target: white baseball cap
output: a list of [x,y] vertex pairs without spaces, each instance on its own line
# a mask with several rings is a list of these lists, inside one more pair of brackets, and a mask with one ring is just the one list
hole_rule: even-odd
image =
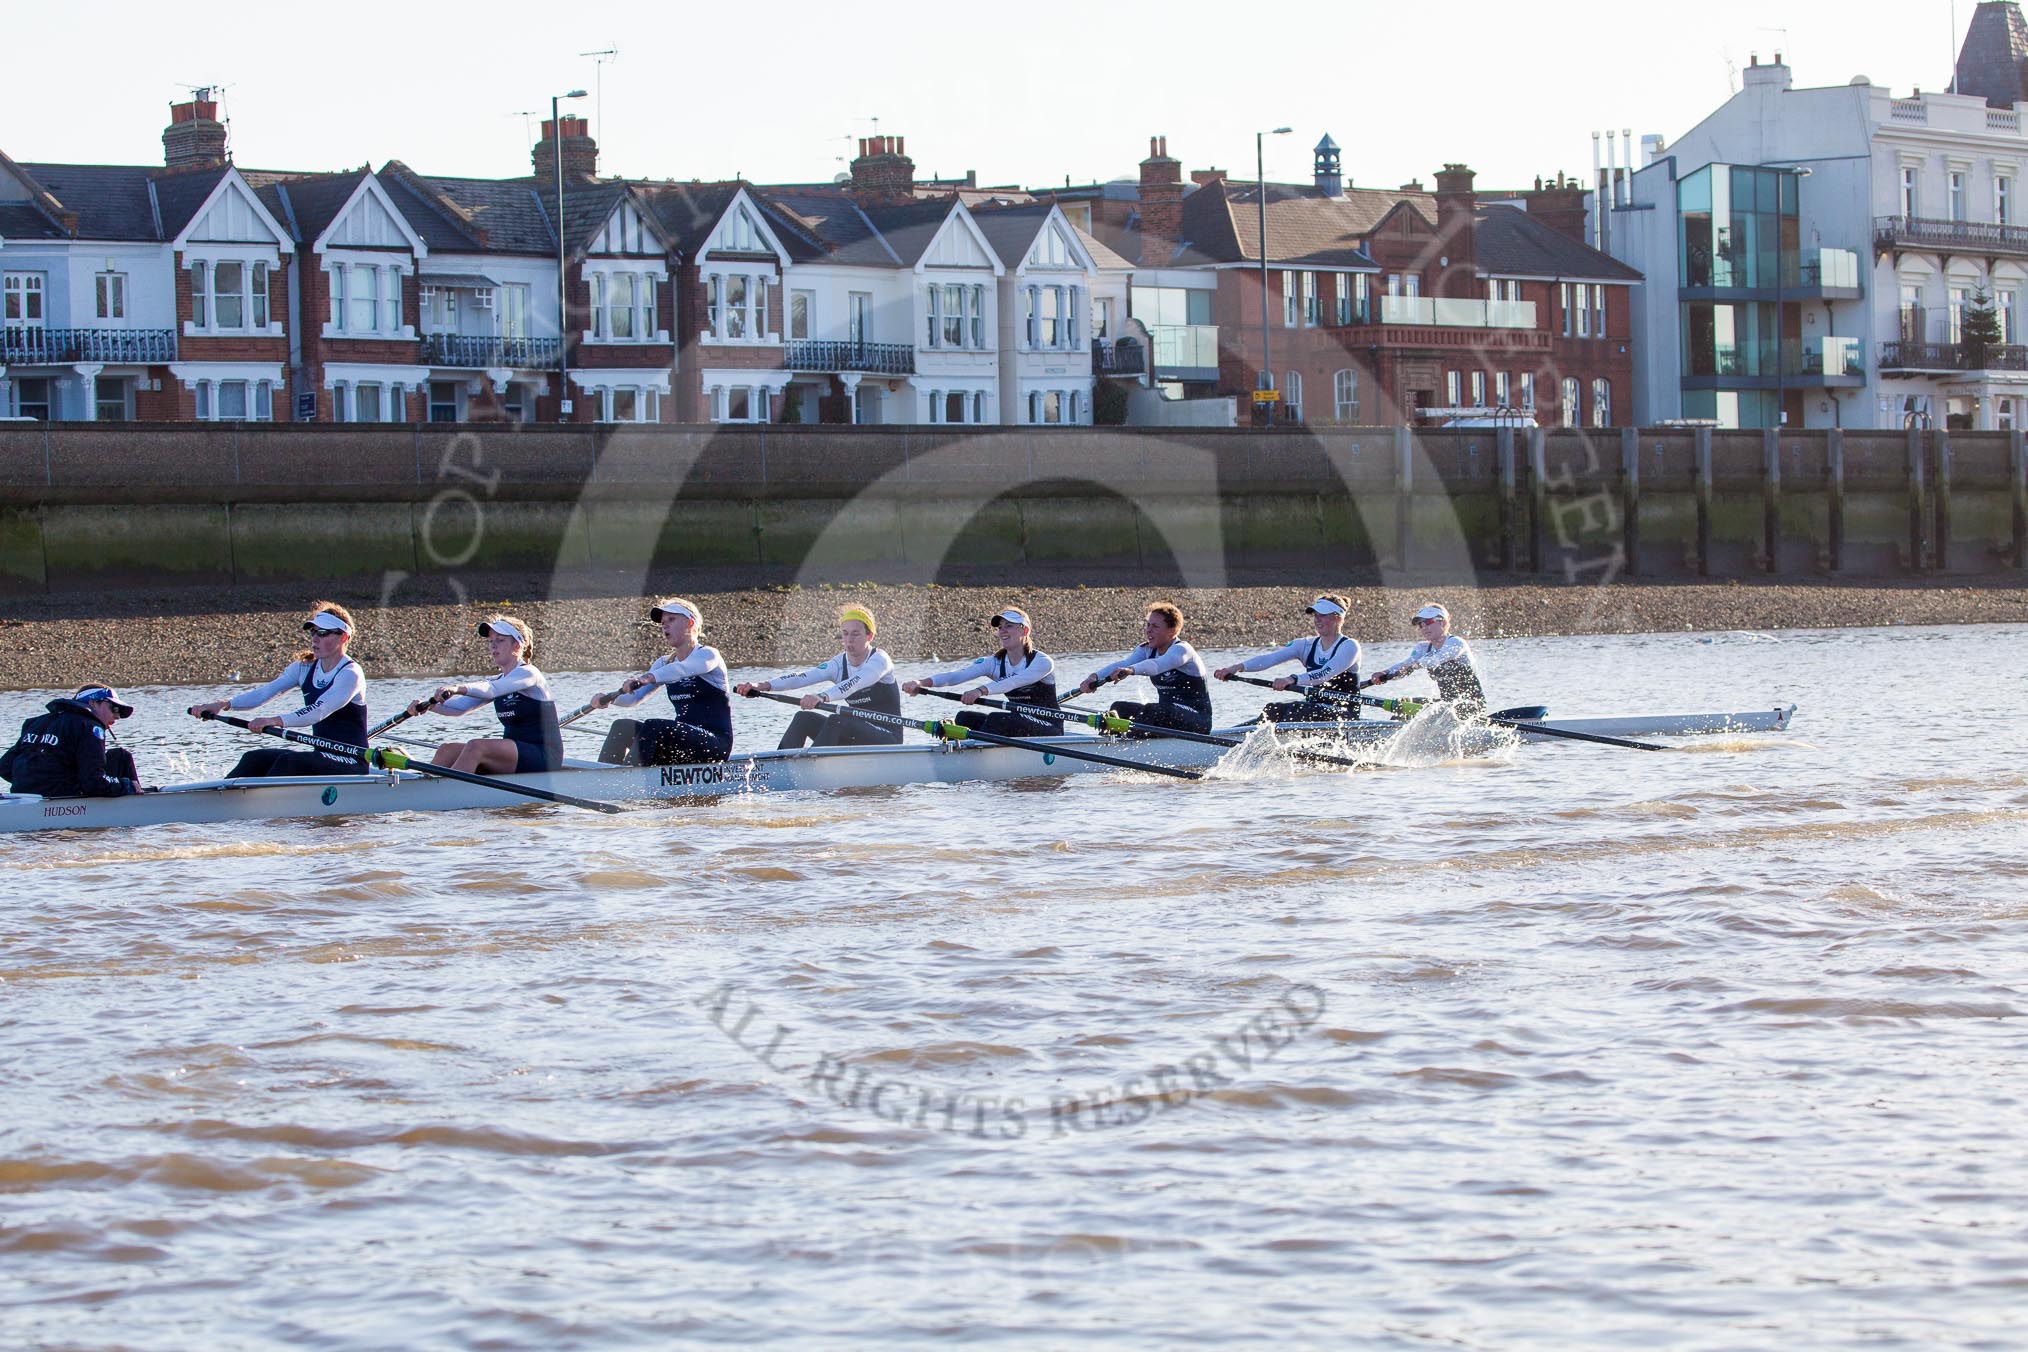
[[352,626],[341,617],[327,611],[318,611],[305,621],[303,627],[305,631],[352,634]]
[[1005,622],[1033,628],[1030,619],[1026,612],[1017,607],[1009,606],[990,618],[989,623]]
[[478,623],[477,633],[482,637],[497,634],[514,638],[525,646],[529,640],[529,636],[525,628],[517,621],[510,618],[502,617]]
[[1345,613],[1344,608],[1336,601],[1328,597],[1319,596],[1306,609],[1306,613],[1325,615],[1341,615]]
[[694,623],[701,623],[701,616],[695,608],[681,599],[671,598],[657,602],[649,611],[649,619],[659,622],[668,614],[678,614],[686,616]]
[[1449,611],[1441,604],[1432,602],[1425,605],[1415,613],[1413,619],[1418,620],[1441,619],[1449,623],[1450,617]]

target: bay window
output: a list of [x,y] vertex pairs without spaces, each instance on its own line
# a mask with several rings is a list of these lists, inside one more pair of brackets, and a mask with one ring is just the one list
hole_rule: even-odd
[[330,301],[329,324],[331,328],[340,330],[344,328],[346,312],[346,294],[345,267],[341,264],[332,264],[329,269],[329,295]]
[[374,331],[379,311],[379,291],[380,275],[378,269],[363,265],[353,265],[344,268],[348,275],[348,308],[343,328],[348,332],[367,333]]
[[726,278],[724,326],[719,335],[733,340],[747,337],[748,299],[750,279],[746,276],[734,274]]
[[221,260],[213,267],[213,319],[217,329],[243,329],[246,325],[246,263],[238,261]]
[[229,379],[216,381],[206,380],[197,382],[195,389],[195,417],[201,421],[272,421],[273,382],[266,380]]
[[965,347],[966,326],[965,321],[965,305],[968,288],[957,284],[948,284],[942,288],[944,293],[943,318],[943,345],[951,347]]

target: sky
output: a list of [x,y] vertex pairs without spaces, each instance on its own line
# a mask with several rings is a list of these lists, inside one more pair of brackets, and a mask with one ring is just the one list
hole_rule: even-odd
[[[1021,7],[895,0],[863,8],[805,0],[733,3],[433,5],[354,0],[342,9],[207,10],[213,19],[167,21],[162,5],[106,0],[89,6],[15,6],[3,25],[15,58],[0,89],[0,150],[21,161],[159,164],[167,107],[195,84],[221,84],[236,162],[253,168],[327,170],[395,159],[439,175],[510,176],[528,172],[528,145],[552,95],[580,87],[601,94],[575,105],[596,123],[601,172],[649,177],[821,182],[845,170],[858,135],[901,134],[921,176],[978,172],[980,183],[1040,186],[1132,176],[1156,133],[1187,169],[1215,166],[1250,177],[1257,129],[1292,128],[1266,140],[1268,178],[1306,182],[1317,139],[1332,134],[1354,185],[1389,188],[1464,161],[1484,188],[1522,186],[1559,171],[1589,173],[1594,129],[1679,136],[1729,95],[1734,68],[1783,50],[1799,85],[1842,85],[1859,73],[1896,90],[1942,89],[1975,0],[1850,0],[1846,3],[1719,0],[1684,6],[1564,0],[1543,7],[1460,0],[1441,5],[1359,0],[1258,0],[1248,6],[1183,0],[1033,0]],[[578,53],[617,48],[606,63]]]

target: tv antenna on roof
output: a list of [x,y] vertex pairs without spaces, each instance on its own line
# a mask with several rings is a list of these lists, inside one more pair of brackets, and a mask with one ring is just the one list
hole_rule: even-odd
[[580,53],[580,57],[589,57],[595,60],[595,139],[603,139],[603,123],[602,78],[604,65],[617,60],[620,54],[619,48],[612,48]]
[[187,82],[179,82],[177,86],[190,94],[194,102],[218,102],[221,107],[221,114],[219,121],[228,128],[228,143],[230,122],[229,113],[224,112],[224,102],[223,95],[230,85],[215,81],[204,84],[195,84]]
[[519,116],[524,120],[524,131],[527,142],[527,147],[531,154],[536,143],[533,131],[533,119],[542,116],[540,110],[516,110],[504,115]]

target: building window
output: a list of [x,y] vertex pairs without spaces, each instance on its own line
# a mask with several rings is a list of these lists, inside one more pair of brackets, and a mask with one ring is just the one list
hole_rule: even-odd
[[1567,428],[1574,428],[1581,425],[1581,415],[1580,400],[1581,389],[1579,380],[1575,377],[1565,377],[1561,383],[1561,406],[1560,411],[1561,425]]
[[[347,306],[344,328],[346,332],[369,333],[375,330],[379,312],[380,273],[378,268],[355,264],[344,268],[347,275],[345,290]],[[220,290],[224,285],[221,265]],[[363,417],[360,421],[370,421]]]
[[1995,304],[2000,326],[2002,344],[2011,345],[2017,343],[2017,305],[2018,293],[2012,290],[2006,290],[1996,293]]
[[748,387],[733,387],[725,390],[725,406],[722,421],[739,422],[754,421],[754,406],[753,391]]
[[605,323],[603,336],[623,341],[635,338],[637,334],[636,324],[635,277],[627,273],[615,273],[604,277],[605,291],[603,311]]
[[1495,374],[1494,383],[1495,403],[1497,407],[1504,409],[1512,407],[1511,396],[1511,378],[1509,373],[1503,371]]
[[510,284],[499,288],[498,295],[500,306],[496,318],[500,336],[512,338],[526,338],[528,334],[529,301],[530,289],[527,284]]
[[1591,288],[1592,294],[1592,321],[1591,332],[1596,338],[1604,339],[1607,335],[1606,317],[1607,289],[1604,285],[1595,285]]
[[878,423],[879,393],[875,386],[862,382],[854,388],[852,396],[852,420],[855,425],[873,425]]
[[1318,326],[1322,321],[1321,302],[1318,284],[1318,274],[1314,272],[1305,272],[1300,275],[1303,307],[1303,321],[1306,326]]
[[1060,346],[1063,333],[1062,290],[1056,287],[1043,287],[1038,292],[1040,321],[1038,341],[1040,346],[1047,349],[1054,349]]
[[1532,412],[1536,407],[1535,390],[1535,375],[1531,373],[1522,373],[1520,382],[1521,410]]
[[1301,299],[1299,274],[1293,271],[1283,270],[1280,275],[1283,303],[1283,322],[1285,327],[1293,328],[1298,326],[1301,321]]
[[1995,221],[2003,225],[2013,224],[2011,206],[2013,180],[2011,176],[2002,175],[1995,178]]
[[1290,421],[1299,422],[1304,421],[1302,376],[1300,372],[1292,370],[1286,373],[1286,384],[1284,390],[1283,406],[1286,411],[1285,417]]
[[2010,431],[2016,429],[2016,398],[2003,396],[1996,399],[1995,410],[1995,430]]
[[1953,171],[1948,176],[1949,203],[1950,219],[1954,221],[1964,221],[1966,217],[1966,176],[1963,172]]
[[383,421],[383,386],[374,382],[361,382],[353,386],[354,405],[354,421],[362,423]]
[[1951,287],[1949,291],[1949,342],[1956,344],[1962,342],[1962,331],[1964,315],[1970,304],[1970,289],[1966,287]]
[[1571,337],[1573,333],[1572,288],[1569,283],[1560,283],[1558,299],[1561,316],[1561,332],[1563,337]]
[[457,423],[459,419],[457,383],[448,381],[432,381],[428,387],[429,400],[428,419],[430,423]]
[[195,329],[204,330],[209,327],[210,306],[209,301],[209,265],[202,261],[196,261],[190,266],[192,299],[191,322]]
[[1358,372],[1350,368],[1337,371],[1333,376],[1334,419],[1341,424],[1356,422],[1359,412],[1358,387]]
[[94,380],[94,407],[96,420],[103,422],[119,422],[128,420],[132,417],[130,397],[132,382],[125,379],[101,377]]
[[1338,324],[1344,325],[1365,323],[1367,310],[1367,278],[1365,274],[1353,273],[1341,273],[1338,280]]
[[246,327],[246,282],[247,264],[237,261],[219,261],[213,267],[213,312],[214,326],[218,329],[242,329]]
[[1902,213],[1905,218],[1914,219],[1920,216],[1919,183],[1919,171],[1913,166],[1902,168],[1901,181],[1901,199]]
[[1582,338],[1591,336],[1591,294],[1592,288],[1585,284],[1577,284],[1574,289],[1574,294],[1576,317],[1576,336]]
[[126,317],[125,297],[127,277],[123,273],[105,272],[96,275],[95,282],[96,304],[96,317],[101,320],[122,320]]
[[1476,371],[1471,373],[1470,380],[1470,399],[1472,407],[1485,407],[1485,373]]
[[1454,408],[1462,406],[1462,377],[1460,372],[1454,370],[1446,372],[1446,406]]
[[630,422],[638,421],[640,400],[638,388],[633,387],[614,387],[605,391],[606,397],[605,421]]
[[[381,290],[382,304],[380,331],[392,335],[402,330],[402,274],[398,268],[390,266],[385,269]],[[254,268],[261,283],[256,289],[261,299],[254,322],[257,327],[265,327],[265,265],[257,263]]]
[[45,300],[45,279],[42,273],[6,273],[0,280],[0,320],[10,332],[26,328],[42,328],[46,323]]
[[972,420],[968,415],[974,405],[974,396],[967,392],[947,392],[944,396],[944,407],[942,421],[950,423],[965,423]]
[[987,345],[985,335],[985,302],[986,288],[982,285],[971,286],[972,304],[970,321],[971,327],[972,344],[975,349],[984,350]]
[[969,288],[958,284],[950,284],[943,287],[944,299],[942,318],[943,326],[943,346],[959,348],[964,346],[966,333],[965,312],[966,296]]
[[502,410],[508,422],[518,424],[532,423],[535,401],[535,387],[522,382],[510,382],[502,398]]
[[748,336],[748,314],[751,279],[744,275],[732,274],[724,278],[725,285],[723,314],[724,326],[718,335],[728,339],[742,339]]
[[40,421],[50,421],[52,416],[52,393],[53,383],[50,379],[41,377],[21,377],[13,382],[15,393],[14,404],[15,416]]
[[1095,298],[1092,303],[1092,314],[1091,337],[1102,340],[1110,338],[1112,326],[1112,308],[1113,302],[1111,298]]
[[805,290],[799,290],[790,292],[789,315],[789,338],[802,340],[810,338],[810,313],[815,293]]
[[1924,340],[1925,321],[1921,289],[1919,285],[1904,283],[1900,286],[1900,339],[1905,342],[1919,342]]
[[1603,378],[1595,378],[1592,383],[1592,414],[1591,425],[1595,428],[1609,428],[1611,424],[1611,397],[1609,381]]
[[870,333],[871,293],[848,292],[847,339],[854,343],[868,342]]

